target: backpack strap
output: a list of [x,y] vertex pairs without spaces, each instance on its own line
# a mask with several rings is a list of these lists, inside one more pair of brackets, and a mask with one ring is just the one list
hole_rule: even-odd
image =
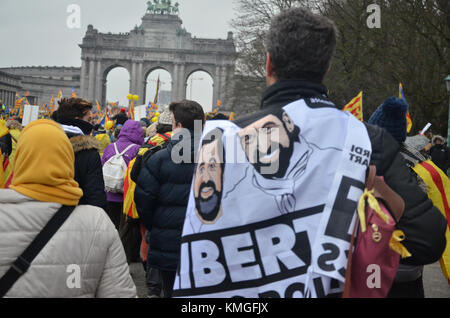
[[131,144],[123,150],[120,154],[122,156],[129,150],[133,147],[137,145],[135,144]]
[[17,144],[18,141],[16,140],[12,134],[10,134],[11,136],[12,141],[13,141]]
[[131,144],[127,147],[121,152],[119,153],[117,146],[116,142],[115,144],[114,142],[114,146],[116,154],[116,155],[121,156],[122,156],[130,149],[134,146],[136,146],[136,144]]
[[113,143],[115,151],[115,155],[118,155],[119,153],[117,146],[117,145],[115,142]]
[[6,294],[21,276],[27,272],[32,262],[44,247],[68,218],[76,207],[74,206],[62,206],[55,214],[26,249],[16,260],[11,267],[0,280],[0,298],[4,297]]
[[359,219],[357,216],[355,223],[351,238],[350,244],[346,269],[345,280],[344,290],[342,296],[342,298],[349,298],[351,289],[351,279],[352,265],[353,247],[354,249],[356,235],[359,224]]
[[[344,292],[343,290],[342,298],[349,298],[350,294],[351,286],[351,282],[352,262],[353,252],[357,231],[359,224],[359,218],[357,215],[356,219],[351,238],[349,250],[348,255],[346,270],[345,279]],[[367,190],[373,190],[376,178],[376,166],[370,165],[367,171],[366,182],[365,186]]]

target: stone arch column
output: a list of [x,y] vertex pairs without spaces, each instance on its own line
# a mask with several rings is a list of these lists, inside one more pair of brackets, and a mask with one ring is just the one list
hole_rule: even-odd
[[80,80],[80,93],[82,98],[88,98],[88,89],[89,81],[88,72],[89,62],[87,59],[83,58],[82,59],[81,73]]
[[95,87],[95,94],[93,102],[99,101],[99,103],[103,101],[103,88],[105,80],[104,81],[102,69],[102,64],[101,60],[97,60],[96,67]]
[[146,81],[143,76],[143,63],[144,62],[140,61],[137,63],[136,72],[136,92],[139,96],[139,98],[138,105],[142,105],[146,102],[145,99],[145,91]]
[[179,67],[179,73],[177,78],[178,84],[179,82],[178,88],[178,92],[176,101],[180,101],[181,100],[186,99],[186,92],[187,82],[186,84],[187,79],[186,72],[186,68],[185,64],[180,64]]
[[89,62],[89,67],[88,84],[89,82],[87,89],[87,97],[91,102],[95,102],[95,87],[96,75],[95,71],[96,67],[96,62],[94,59],[90,59]]
[[178,95],[180,83],[179,78],[179,63],[174,63],[174,66],[172,74],[171,72],[172,81],[172,85],[171,100],[173,101],[177,101],[178,99]]

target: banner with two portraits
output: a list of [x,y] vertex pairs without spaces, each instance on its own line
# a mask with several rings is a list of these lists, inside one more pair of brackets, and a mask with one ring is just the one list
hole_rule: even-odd
[[299,100],[282,108],[262,112],[252,121],[240,126],[228,121],[207,121],[200,144],[182,237],[180,263],[174,286],[174,297],[254,298],[265,297],[323,297],[327,295],[342,292],[352,227],[356,219],[356,205],[363,191],[366,171],[370,161],[371,145],[365,126],[351,115],[330,106],[331,102],[324,97]]

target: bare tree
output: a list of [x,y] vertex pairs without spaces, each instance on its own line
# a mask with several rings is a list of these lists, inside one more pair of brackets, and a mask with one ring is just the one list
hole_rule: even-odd
[[[234,108],[239,112],[251,111],[259,107],[260,98],[265,86],[265,56],[264,39],[272,17],[282,10],[296,6],[305,6],[333,20],[339,31],[338,44],[330,71],[325,81],[331,98],[339,106],[343,106],[360,91],[364,91],[364,117],[366,121],[376,108],[388,97],[398,95],[398,86],[401,81],[404,85],[406,97],[409,104],[415,132],[419,130],[428,122],[432,122],[435,132],[445,133],[447,128],[448,98],[444,85],[444,79],[450,72],[450,0],[444,0],[244,0],[238,0],[238,17],[231,22],[237,32],[236,43],[239,51]],[[368,14],[367,7],[375,2],[381,7],[381,28],[370,29],[367,24]]]
[[236,82],[234,94],[235,98],[235,103],[233,108],[239,113],[244,113],[258,109],[261,95],[266,86],[265,77],[265,50],[264,45],[265,35],[270,25],[271,18],[283,10],[296,6],[306,6],[311,7],[317,1],[305,0],[237,0],[237,8],[238,16],[230,23],[238,31],[235,39],[238,52]]

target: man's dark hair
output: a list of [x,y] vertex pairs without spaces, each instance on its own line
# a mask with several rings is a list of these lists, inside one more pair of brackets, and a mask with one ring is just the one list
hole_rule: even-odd
[[59,103],[59,107],[57,111],[57,119],[73,119],[77,117],[81,118],[86,115],[90,111],[91,111],[93,106],[91,102],[85,100],[80,98],[63,98]]
[[172,126],[171,125],[163,124],[158,124],[156,130],[157,133],[162,134],[169,132],[173,131],[172,130]]
[[190,130],[194,130],[194,120],[201,120],[203,126],[205,119],[204,113],[203,109],[200,104],[194,101],[187,100],[183,100],[179,102],[174,102],[170,104],[169,109],[174,115],[175,120],[176,124],[181,123],[182,127]]
[[266,39],[266,48],[270,55],[274,73],[277,80],[302,79],[321,83],[329,67],[336,45],[337,29],[333,22],[327,18],[313,13],[307,9],[301,8],[293,8],[282,12],[273,18]]
[[229,120],[229,117],[224,114],[220,113],[218,113],[218,114],[214,116],[211,120]]

